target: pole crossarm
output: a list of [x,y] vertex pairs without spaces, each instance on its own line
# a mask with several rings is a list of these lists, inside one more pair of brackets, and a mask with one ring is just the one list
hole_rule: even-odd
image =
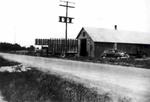
[[66,2],[70,3],[75,4],[75,2],[65,1],[60,0],[60,2],[65,2],[66,4]]
[[69,6],[60,4],[59,6],[67,7],[72,8],[76,8],[73,6]]

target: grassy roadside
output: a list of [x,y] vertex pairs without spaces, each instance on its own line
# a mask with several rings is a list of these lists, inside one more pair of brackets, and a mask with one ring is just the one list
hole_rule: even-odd
[[7,60],[0,56],[0,67],[3,66],[9,66],[18,65],[20,63],[16,62],[15,62]]
[[95,91],[92,89],[87,88],[80,84],[73,81],[69,81],[58,76],[50,75],[39,71],[34,69],[33,69],[26,72],[19,72],[21,73],[16,72],[12,73],[6,72],[0,72],[0,88],[1,92],[4,97],[6,101],[11,102],[107,102],[112,102],[112,100],[108,93],[101,95],[100,95]]

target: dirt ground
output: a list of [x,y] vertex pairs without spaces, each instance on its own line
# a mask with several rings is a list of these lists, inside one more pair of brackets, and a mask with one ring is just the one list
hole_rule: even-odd
[[[7,59],[19,62],[25,64],[29,66],[36,67],[37,69],[47,73],[50,72],[54,74],[61,75],[61,77],[65,78],[69,80],[73,80],[83,84],[87,86],[88,87],[93,88],[98,92],[101,94],[104,93],[109,93],[109,94],[112,98],[114,102],[150,102],[150,70],[148,69],[144,69],[132,67],[118,66],[115,65],[99,64],[87,62],[83,62],[66,60],[50,58],[35,57],[20,55],[16,55],[0,53],[0,55]],[[117,101],[121,98],[125,100],[126,101]]]

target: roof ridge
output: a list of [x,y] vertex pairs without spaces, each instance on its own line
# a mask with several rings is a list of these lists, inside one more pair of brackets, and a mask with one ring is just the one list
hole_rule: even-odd
[[[150,34],[150,32],[138,31],[128,30],[120,29],[122,30],[117,30],[117,31],[122,32],[130,32],[141,33],[145,33]],[[115,29],[105,28],[104,28],[100,27],[102,28],[96,27],[85,26],[81,28],[87,28],[98,29],[109,30],[116,31]]]

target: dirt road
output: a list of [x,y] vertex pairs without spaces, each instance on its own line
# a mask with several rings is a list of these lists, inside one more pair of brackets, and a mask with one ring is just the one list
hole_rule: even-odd
[[[102,64],[98,64],[86,62],[73,61],[67,60],[58,59],[50,58],[35,57],[22,55],[17,55],[2,53],[0,53],[0,56],[2,56],[7,59],[20,62],[29,66],[35,67],[43,71],[53,74],[61,75],[61,76],[70,80],[70,79],[82,83],[88,87],[93,88],[93,87],[97,90],[99,94],[108,93],[112,96],[113,100],[113,102],[150,102],[150,70],[146,69],[137,68],[131,67],[119,66]],[[124,101],[119,101],[120,97],[122,100],[124,97]]]

